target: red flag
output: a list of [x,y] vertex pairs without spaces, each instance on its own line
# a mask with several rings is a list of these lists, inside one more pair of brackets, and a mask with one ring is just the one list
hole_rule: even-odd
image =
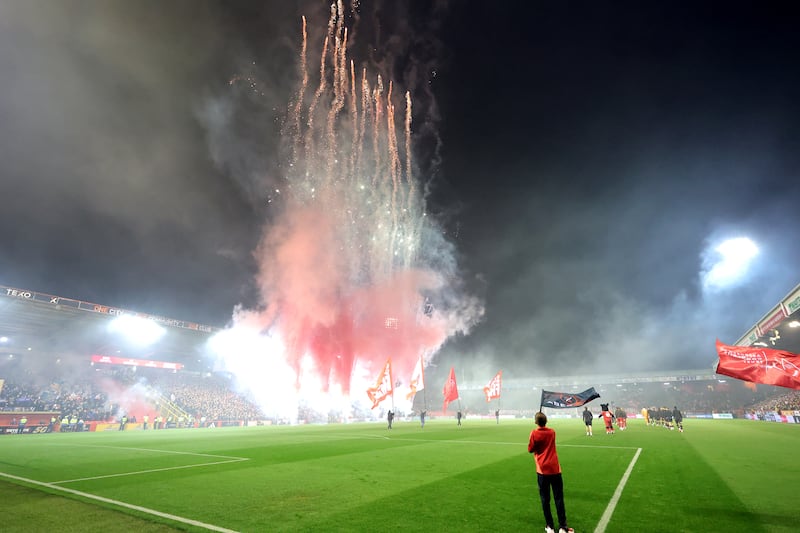
[[454,367],[451,367],[449,377],[446,383],[445,383],[443,391],[444,399],[443,411],[446,411],[448,404],[452,401],[458,399],[459,395],[457,387],[456,378],[455,374]]
[[410,391],[407,395],[406,398],[410,400],[419,391],[424,389],[424,370],[423,366],[422,357],[420,356],[414,369],[412,375],[410,385]]
[[724,344],[717,340],[716,347],[719,358],[716,373],[725,375],[749,382],[780,386],[793,389],[800,389],[800,356],[787,351],[754,346],[733,346]]
[[489,382],[487,386],[483,389],[486,396],[487,403],[494,399],[500,398],[501,394],[501,389],[502,371],[499,371],[493,379]]
[[376,386],[367,390],[367,394],[373,403],[372,408],[373,409],[383,400],[392,394],[393,390],[393,383],[391,365],[391,358],[388,358],[377,380]]

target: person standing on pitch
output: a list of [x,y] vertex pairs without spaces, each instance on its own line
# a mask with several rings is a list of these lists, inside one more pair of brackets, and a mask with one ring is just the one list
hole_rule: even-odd
[[536,428],[531,432],[528,445],[528,452],[534,454],[535,459],[539,494],[546,524],[545,533],[555,533],[554,524],[550,502],[551,496],[551,488],[555,504],[559,527],[559,533],[574,533],[573,529],[568,527],[564,502],[562,473],[556,450],[556,436],[555,431],[547,427],[547,418],[545,414],[537,411],[535,418]]
[[586,406],[582,414],[583,420],[585,424],[586,430],[586,436],[592,436],[592,421],[594,416],[588,409]]
[[387,415],[388,425],[388,429],[392,429],[392,424],[394,416],[394,413],[390,410]]
[[678,406],[674,406],[673,412],[672,414],[675,424],[678,428],[680,432],[683,432],[683,427],[682,422],[683,416],[681,412],[677,407]]
[[604,421],[606,432],[606,434],[614,434],[613,423],[615,418],[613,414],[609,409],[608,404],[601,404],[602,411],[600,417],[602,417]]
[[460,426],[463,424],[461,422],[462,418],[462,412],[459,410],[457,413],[457,425]]
[[426,415],[426,411],[424,409],[422,412],[421,410],[420,416],[421,428],[424,428]]

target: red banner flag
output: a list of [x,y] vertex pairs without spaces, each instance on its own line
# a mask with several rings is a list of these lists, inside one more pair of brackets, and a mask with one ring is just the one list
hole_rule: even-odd
[[774,385],[794,389],[800,389],[800,356],[787,351],[754,346],[733,346],[724,344],[717,340],[716,347],[719,358],[716,373],[725,375],[748,382]]
[[493,379],[489,382],[487,386],[483,389],[486,396],[487,403],[494,399],[499,399],[501,395],[501,389],[502,371],[499,371]]
[[99,363],[118,365],[137,366],[151,368],[161,368],[175,370],[181,370],[185,366],[181,363],[136,359],[124,357],[101,355],[92,355],[91,360],[92,364]]
[[377,380],[376,386],[367,390],[367,394],[373,403],[372,408],[373,410],[382,401],[387,397],[391,395],[393,391],[393,383],[391,365],[391,358],[388,358]]
[[407,395],[406,398],[410,400],[419,391],[424,389],[424,371],[422,357],[420,356],[418,360],[412,373],[410,384],[410,391]]
[[444,398],[443,411],[447,412],[446,411],[447,407],[450,402],[458,399],[459,395],[457,387],[456,378],[455,374],[454,367],[451,367],[449,377],[447,381],[444,386],[443,391]]

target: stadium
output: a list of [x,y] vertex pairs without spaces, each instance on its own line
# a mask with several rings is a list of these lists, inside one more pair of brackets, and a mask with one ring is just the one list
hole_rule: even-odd
[[[8,2],[0,4],[3,126],[0,231],[0,294],[0,494],[3,532],[363,532],[386,529],[408,532],[796,532],[796,484],[800,470],[791,457],[800,432],[800,284],[765,311],[796,279],[797,250],[792,245],[798,187],[796,38],[795,12],[770,6],[613,6],[531,2],[487,7],[484,2],[301,1],[289,2]],[[551,485],[559,521],[548,515]]]
[[[429,383],[415,396],[413,413],[400,413],[390,434],[373,413],[343,421],[326,413],[299,412],[294,425],[264,417],[248,398],[238,396],[233,382],[215,374],[203,356],[205,343],[217,328],[3,285],[0,295],[2,448],[5,459],[0,489],[15,508],[34,507],[15,515],[10,531],[54,528],[41,511],[56,507],[76,525],[67,531],[105,531],[139,526],[148,531],[359,531],[371,529],[372,519],[413,530],[520,531],[538,515],[529,498],[531,459],[521,452],[543,389],[576,392],[593,385],[602,399],[627,412],[631,426],[607,439],[598,428],[588,448],[576,409],[545,409],[561,436],[559,452],[566,468],[568,504],[574,528],[627,532],[629,523],[647,531],[745,531],[767,523],[766,531],[792,531],[793,506],[776,505],[768,495],[755,499],[747,486],[767,471],[778,488],[788,488],[798,474],[795,468],[776,468],[772,458],[782,456],[785,444],[796,440],[798,397],[782,388],[746,383],[715,374],[712,363],[709,368],[633,375],[565,376],[503,382],[500,397],[487,402],[483,383],[460,383],[458,400],[442,413],[438,384]],[[737,343],[797,351],[799,285],[764,315]],[[120,316],[136,316],[163,327],[167,332],[147,347],[133,345],[108,327]],[[687,432],[671,432],[646,424],[639,413],[643,407],[681,405]],[[440,509],[453,505],[431,504],[445,491],[459,502],[451,512]],[[698,509],[721,514],[712,526],[697,515]],[[484,512],[488,501],[503,511],[503,519]],[[428,422],[421,428],[418,412],[431,408]],[[455,410],[465,413],[464,426],[454,425]],[[593,477],[590,486],[578,480],[582,471]],[[675,522],[654,526],[666,512]],[[747,474],[734,465],[741,459],[748,463]],[[670,496],[649,482],[654,475]],[[700,487],[697,494],[687,493],[685,486]],[[732,506],[741,511],[721,517]]]
[[[157,377],[177,373],[201,380],[215,374],[206,346],[210,337],[221,328],[18,288],[0,285],[0,357],[3,373],[13,375],[18,372],[57,381],[76,373],[127,376],[128,381],[141,376]],[[708,368],[649,373],[543,377],[504,380],[502,398],[487,403],[484,393],[485,383],[460,380],[458,408],[468,416],[491,416],[499,409],[503,416],[530,416],[537,409],[541,390],[559,390],[574,391],[596,386],[601,395],[631,412],[638,412],[642,407],[681,404],[689,417],[710,417],[722,411],[738,418],[748,416],[744,409],[780,392],[780,388],[766,386],[758,387],[714,373],[716,363],[710,357]],[[736,346],[763,346],[795,353],[800,352],[800,331],[797,312],[800,307],[800,284],[790,292],[737,340]],[[164,332],[153,343],[134,342],[111,327],[119,317],[135,317],[163,328]],[[414,397],[413,412],[428,411],[432,416],[442,415],[437,387],[430,387]],[[249,420],[217,420],[219,424],[276,423],[261,416]],[[309,422],[336,420],[330,413],[306,413]],[[146,408],[135,403],[131,405],[117,405],[115,416]],[[5,419],[3,431],[17,431]],[[361,420],[374,419],[373,413],[361,413]],[[687,405],[686,394],[696,398],[695,405]],[[223,380],[231,387],[235,386],[226,375]],[[183,410],[174,405],[174,412]]]

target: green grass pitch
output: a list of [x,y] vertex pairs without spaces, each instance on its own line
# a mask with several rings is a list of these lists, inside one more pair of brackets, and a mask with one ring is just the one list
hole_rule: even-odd
[[[452,420],[430,420],[422,430],[418,422],[396,421],[391,431],[382,423],[317,426],[235,428],[0,436],[0,501],[4,502],[1,531],[138,531],[348,532],[365,531],[504,532],[543,531],[544,523],[535,486],[535,467],[526,447],[533,420],[466,420],[461,428]],[[742,420],[685,420],[685,433],[645,425],[639,420],[630,420],[628,430],[606,436],[601,424],[595,424],[595,436],[587,437],[579,419],[551,419],[549,425],[557,431],[559,456],[562,464],[568,520],[576,532],[787,532],[800,530],[796,489],[800,467],[794,456],[800,443],[800,426]]]

